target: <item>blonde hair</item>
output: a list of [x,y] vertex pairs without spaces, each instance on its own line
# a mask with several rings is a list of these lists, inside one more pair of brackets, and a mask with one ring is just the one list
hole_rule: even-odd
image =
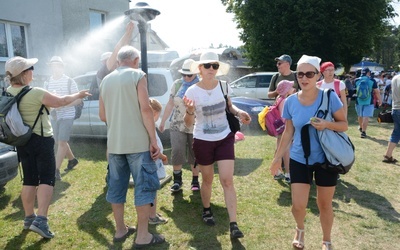
[[25,77],[25,71],[21,72],[19,75],[12,77],[10,73],[7,70],[5,79],[4,79],[6,83],[12,86],[15,85],[23,85],[21,86],[27,85]]
[[152,111],[161,112],[162,108],[162,107],[161,103],[157,100],[153,98],[149,98],[149,101],[151,108],[154,110]]

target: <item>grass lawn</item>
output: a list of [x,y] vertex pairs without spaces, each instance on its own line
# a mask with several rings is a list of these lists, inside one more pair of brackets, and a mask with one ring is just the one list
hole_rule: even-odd
[[[229,221],[224,202],[223,192],[216,173],[211,201],[217,224],[214,228],[204,225],[201,220],[202,205],[199,193],[193,193],[189,190],[191,173],[187,165],[184,170],[184,189],[182,194],[171,195],[169,190],[170,182],[158,192],[158,205],[160,213],[170,221],[164,225],[150,226],[150,231],[164,234],[168,243],[151,249],[290,249],[295,226],[291,211],[290,187],[282,181],[275,181],[269,173],[269,167],[275,147],[275,139],[263,133],[245,132],[246,139],[236,144],[235,183],[238,200],[238,223],[246,237],[237,241],[230,241],[228,225]],[[105,201],[106,189],[104,178],[107,164],[105,158],[106,141],[102,140],[73,140],[70,145],[80,161],[79,165],[72,171],[62,174],[62,181],[56,183],[55,190],[49,213],[49,223],[52,230],[57,235],[51,240],[45,240],[35,233],[22,230],[22,221],[24,217],[20,195],[21,187],[21,180],[19,176],[7,184],[0,194],[0,249],[131,249],[134,237],[121,244],[113,244],[114,222],[110,204]],[[343,176],[337,187],[333,203],[335,214],[332,238],[335,249],[397,249],[400,244],[400,202],[399,187],[400,165],[381,163],[393,124],[378,124],[375,118],[371,119],[366,138],[361,140],[353,105],[349,110],[349,128],[348,133],[356,147],[356,161],[351,171]],[[307,249],[321,249],[321,233],[316,202],[315,185],[311,191],[306,220],[306,237],[305,242]],[[133,188],[129,188],[125,213],[126,223],[136,225],[136,215],[133,204]],[[399,150],[395,149],[395,157],[400,158]],[[169,145],[165,145],[165,152],[169,155]]]

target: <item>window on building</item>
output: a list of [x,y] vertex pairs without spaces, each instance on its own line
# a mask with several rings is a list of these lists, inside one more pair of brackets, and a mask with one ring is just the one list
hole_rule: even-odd
[[105,22],[105,13],[100,12],[96,11],[90,11],[90,30],[92,31],[97,29],[103,27],[103,26]]
[[0,22],[0,58],[7,58],[15,56],[27,57],[26,31],[26,27],[24,25],[13,23],[4,22]]

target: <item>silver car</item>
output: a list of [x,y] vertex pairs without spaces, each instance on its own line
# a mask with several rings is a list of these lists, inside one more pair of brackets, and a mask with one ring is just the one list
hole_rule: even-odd
[[0,189],[4,187],[7,183],[9,181],[16,177],[18,173],[18,161],[17,152],[16,152],[14,147],[12,146],[7,145],[3,143],[0,143]]
[[[96,72],[94,71],[74,78],[80,90],[84,89],[88,89],[92,95],[84,99],[84,108],[83,106],[81,117],[75,120],[72,128],[71,137],[102,138],[107,138],[107,129],[105,123],[99,119],[99,91],[96,78]],[[163,112],[167,103],[168,103],[170,92],[173,82],[172,76],[170,70],[165,68],[148,68],[148,84],[149,96],[158,100],[163,106]],[[169,122],[167,121],[164,128],[169,129]],[[168,133],[164,133],[159,137],[168,136]],[[162,117],[161,113],[160,117]]]
[[248,97],[253,98],[264,99],[264,100],[268,99],[268,93],[271,79],[276,72],[256,72],[244,76],[236,80],[231,82],[230,85],[233,91],[233,96]]

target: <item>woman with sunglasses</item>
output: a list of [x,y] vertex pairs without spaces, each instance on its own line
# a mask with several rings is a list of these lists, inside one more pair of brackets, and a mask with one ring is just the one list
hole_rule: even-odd
[[[56,165],[54,151],[54,144],[53,133],[48,112],[49,107],[56,108],[68,105],[76,100],[84,98],[90,94],[85,90],[72,94],[60,97],[53,94],[41,88],[34,87],[22,98],[19,104],[19,109],[24,123],[32,127],[43,104],[46,107],[47,111],[43,110],[42,115],[33,129],[31,137],[26,145],[17,147],[18,156],[21,162],[23,175],[23,184],[21,198],[25,214],[23,229],[28,229],[33,231],[45,238],[53,238],[55,234],[50,231],[48,223],[48,210],[51,203],[53,191],[55,183],[55,175]],[[39,60],[35,58],[28,59],[17,56],[6,61],[5,68],[6,75],[5,80],[10,85],[6,90],[15,97],[22,89],[30,84],[33,79],[34,64]],[[37,199],[37,214],[34,210]]]
[[192,174],[191,191],[200,191],[200,185],[198,180],[199,168],[194,167],[194,154],[192,149],[193,137],[193,126],[185,126],[184,121],[184,117],[186,109],[183,99],[186,90],[191,86],[199,82],[198,76],[191,71],[190,67],[194,60],[192,59],[188,59],[184,61],[182,68],[178,71],[182,74],[182,78],[175,81],[171,88],[170,98],[167,104],[159,126],[159,131],[164,132],[165,122],[171,115],[172,111],[174,111],[170,124],[170,138],[172,151],[171,154],[171,163],[173,166],[173,184],[170,188],[171,192],[177,192],[181,190],[183,182],[182,179],[182,165],[187,162],[191,165]]
[[214,175],[214,162],[217,162],[218,166],[219,179],[224,191],[225,203],[228,211],[230,223],[230,235],[231,239],[244,237],[243,233],[238,228],[236,216],[237,202],[236,193],[233,182],[234,164],[234,147],[235,135],[230,130],[225,110],[227,105],[231,113],[235,114],[244,124],[249,124],[251,120],[249,114],[239,109],[232,104],[228,96],[226,104],[224,93],[229,95],[232,91],[229,85],[216,79],[216,76],[226,75],[230,68],[228,64],[219,61],[217,53],[211,52],[205,52],[201,56],[199,61],[195,62],[190,66],[193,72],[200,73],[201,81],[189,88],[186,92],[184,99],[186,107],[186,112],[184,119],[186,126],[190,126],[194,125],[193,138],[193,148],[197,164],[202,174],[201,199],[202,197],[203,209],[202,218],[205,224],[212,226],[216,224],[212,213],[210,200]]
[[330,95],[330,110],[335,121],[331,122],[319,118],[313,117],[318,109],[322,99],[323,91],[316,87],[316,83],[320,76],[320,58],[312,56],[303,55],[297,63],[297,76],[301,91],[288,97],[284,105],[283,117],[286,119],[286,126],[280,143],[270,167],[271,174],[275,175],[278,171],[281,165],[281,160],[286,150],[290,147],[290,167],[291,183],[292,211],[296,224],[296,231],[292,246],[297,249],[304,249],[305,224],[304,224],[311,185],[314,177],[317,190],[317,203],[319,211],[319,215],[322,231],[322,249],[327,250],[332,249],[331,238],[331,233],[334,217],[332,203],[334,193],[337,181],[337,174],[329,172],[321,167],[325,160],[325,155],[318,141],[317,134],[310,131],[310,136],[311,154],[308,158],[309,163],[307,167],[301,140],[301,130],[303,126],[311,121],[312,129],[322,130],[327,129],[338,131],[346,131],[348,127],[347,119],[340,100],[337,95]]

